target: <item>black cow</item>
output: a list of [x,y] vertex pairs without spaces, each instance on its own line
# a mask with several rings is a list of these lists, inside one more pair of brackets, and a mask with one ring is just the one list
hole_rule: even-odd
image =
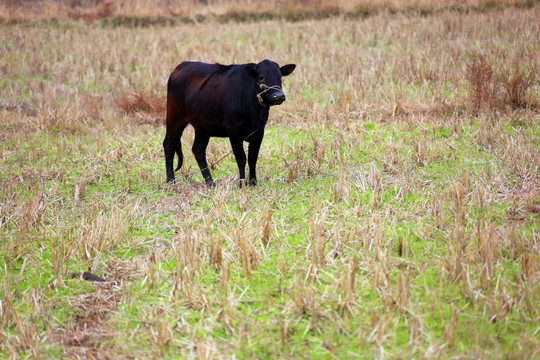
[[[280,67],[276,62],[265,60],[257,64],[226,65],[195,62],[182,62],[171,74],[168,81],[166,125],[166,135],[163,143],[165,155],[167,178],[168,183],[174,182],[174,172],[182,167],[183,161],[180,139],[186,126],[191,123],[195,130],[195,137],[192,150],[207,185],[213,185],[213,180],[207,165],[206,150],[210,137],[228,137],[239,169],[241,187],[245,184],[246,155],[243,146],[243,140],[248,142],[249,185],[256,185],[256,164],[270,107],[285,102],[285,96],[281,87],[281,77],[292,73],[297,65],[291,64]],[[174,153],[178,154],[179,160],[177,168],[173,171]]]

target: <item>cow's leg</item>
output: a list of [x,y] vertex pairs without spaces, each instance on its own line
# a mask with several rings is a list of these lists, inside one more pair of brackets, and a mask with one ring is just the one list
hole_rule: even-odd
[[206,155],[206,149],[210,138],[207,134],[200,132],[195,131],[195,137],[192,149],[194,155],[198,164],[205,182],[209,186],[213,186],[213,180],[207,164]]
[[239,137],[235,135],[230,137],[230,141],[233,152],[239,169],[240,183],[240,188],[246,185],[245,175],[246,159],[246,155],[243,146],[243,140]]
[[176,170],[180,169],[183,163],[183,156],[181,148],[181,144],[180,139],[184,130],[188,123],[184,121],[178,121],[172,120],[171,122],[168,115],[167,117],[167,126],[166,135],[163,144],[165,156],[166,169],[167,179],[167,183],[174,183],[175,181],[173,166],[174,158],[175,153],[178,154],[178,165]]
[[248,154],[249,176],[249,185],[257,185],[256,169],[256,165],[261,144],[263,138],[263,134],[259,135],[250,141],[248,149]]

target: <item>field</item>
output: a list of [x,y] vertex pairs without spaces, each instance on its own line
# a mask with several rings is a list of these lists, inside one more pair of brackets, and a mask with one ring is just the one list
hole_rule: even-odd
[[[462,1],[446,7],[436,2],[374,2],[373,8],[327,8],[317,1],[296,2],[285,12],[231,13],[226,1],[211,5],[189,3],[197,17],[165,15],[141,0],[134,14],[103,7],[97,1],[87,7],[48,12],[56,3],[32,12],[8,1],[0,9],[0,108],[0,358],[64,358],[121,359],[126,358],[245,359],[531,359],[540,357],[540,6],[524,2],[478,2],[468,8]],[[163,152],[166,82],[172,69],[184,59],[229,64],[265,60],[298,64],[295,72],[283,80],[287,101],[271,110],[259,158],[259,186],[240,189],[238,185],[238,170],[227,139],[211,139],[207,154],[217,186],[207,189],[190,150],[194,132],[188,127],[181,142],[186,160],[175,185],[166,185]],[[105,278],[106,282],[88,281],[84,271]],[[257,7],[256,0],[242,2]]]

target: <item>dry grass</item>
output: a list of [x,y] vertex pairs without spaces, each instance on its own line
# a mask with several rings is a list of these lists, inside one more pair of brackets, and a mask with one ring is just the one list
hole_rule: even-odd
[[531,7],[531,2],[522,0],[507,0],[495,2],[488,0],[451,1],[429,0],[379,0],[375,1],[359,0],[340,0],[331,2],[318,0],[291,0],[287,1],[275,0],[221,0],[205,1],[193,0],[183,1],[153,0],[68,0],[64,1],[40,0],[24,2],[7,1],[0,5],[0,21],[5,22],[56,20],[82,20],[87,23],[108,19],[147,19],[173,21],[179,19],[183,21],[198,21],[210,19],[252,19],[274,17],[283,17],[296,20],[314,17],[318,18],[337,15],[365,16],[380,13],[410,12],[424,14],[429,14],[450,9],[466,12],[472,10],[497,9],[509,7]]
[[538,98],[530,91],[537,81],[537,65],[538,59],[535,57],[524,58],[523,52],[517,52],[512,63],[506,66],[499,74],[495,73],[494,66],[490,64],[484,55],[477,55],[467,64],[467,77],[470,83],[469,93],[471,112],[476,115],[483,110],[488,110],[497,109],[504,110],[508,107],[512,110],[530,107],[538,108]]
[[[538,211],[540,202],[538,85],[539,9],[508,1],[491,10],[489,3],[375,2],[364,17],[337,16],[320,19],[308,16],[293,23],[280,18],[257,22],[221,23],[218,14],[231,14],[233,3],[219,1],[205,7],[197,3],[149,2],[113,2],[81,1],[74,3],[25,3],[25,15],[18,4],[2,3],[0,42],[0,297],[0,358],[91,358],[331,358],[536,358],[540,353],[538,337],[539,310]],[[165,186],[162,149],[165,81],[180,60],[232,63],[254,61],[266,58],[298,64],[295,74],[283,81],[288,101],[272,111],[259,161],[261,180],[259,187],[238,190],[235,165],[227,140],[212,139],[207,152],[219,180],[215,189],[205,188],[190,150],[193,133],[188,127],[183,142],[186,162],[177,185]],[[187,12],[205,15],[205,22],[156,24],[145,27],[88,25],[72,18],[96,21],[98,7],[105,16],[186,16]],[[334,2],[337,14],[357,12],[364,2]],[[104,283],[89,283],[69,276],[86,270],[108,280]],[[334,12],[326,2],[307,2],[314,13]],[[289,2],[293,14],[302,2]],[[38,21],[55,18],[62,22]]]
[[158,125],[164,125],[163,114],[166,108],[166,97],[163,95],[159,96],[150,94],[146,94],[141,92],[131,94],[121,95],[115,101],[117,106],[123,114],[137,117],[143,122]]

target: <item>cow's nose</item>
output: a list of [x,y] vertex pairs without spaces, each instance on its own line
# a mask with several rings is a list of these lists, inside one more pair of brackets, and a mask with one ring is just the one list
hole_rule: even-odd
[[280,104],[284,102],[286,98],[284,94],[285,93],[279,92],[275,92],[271,97],[273,104]]

